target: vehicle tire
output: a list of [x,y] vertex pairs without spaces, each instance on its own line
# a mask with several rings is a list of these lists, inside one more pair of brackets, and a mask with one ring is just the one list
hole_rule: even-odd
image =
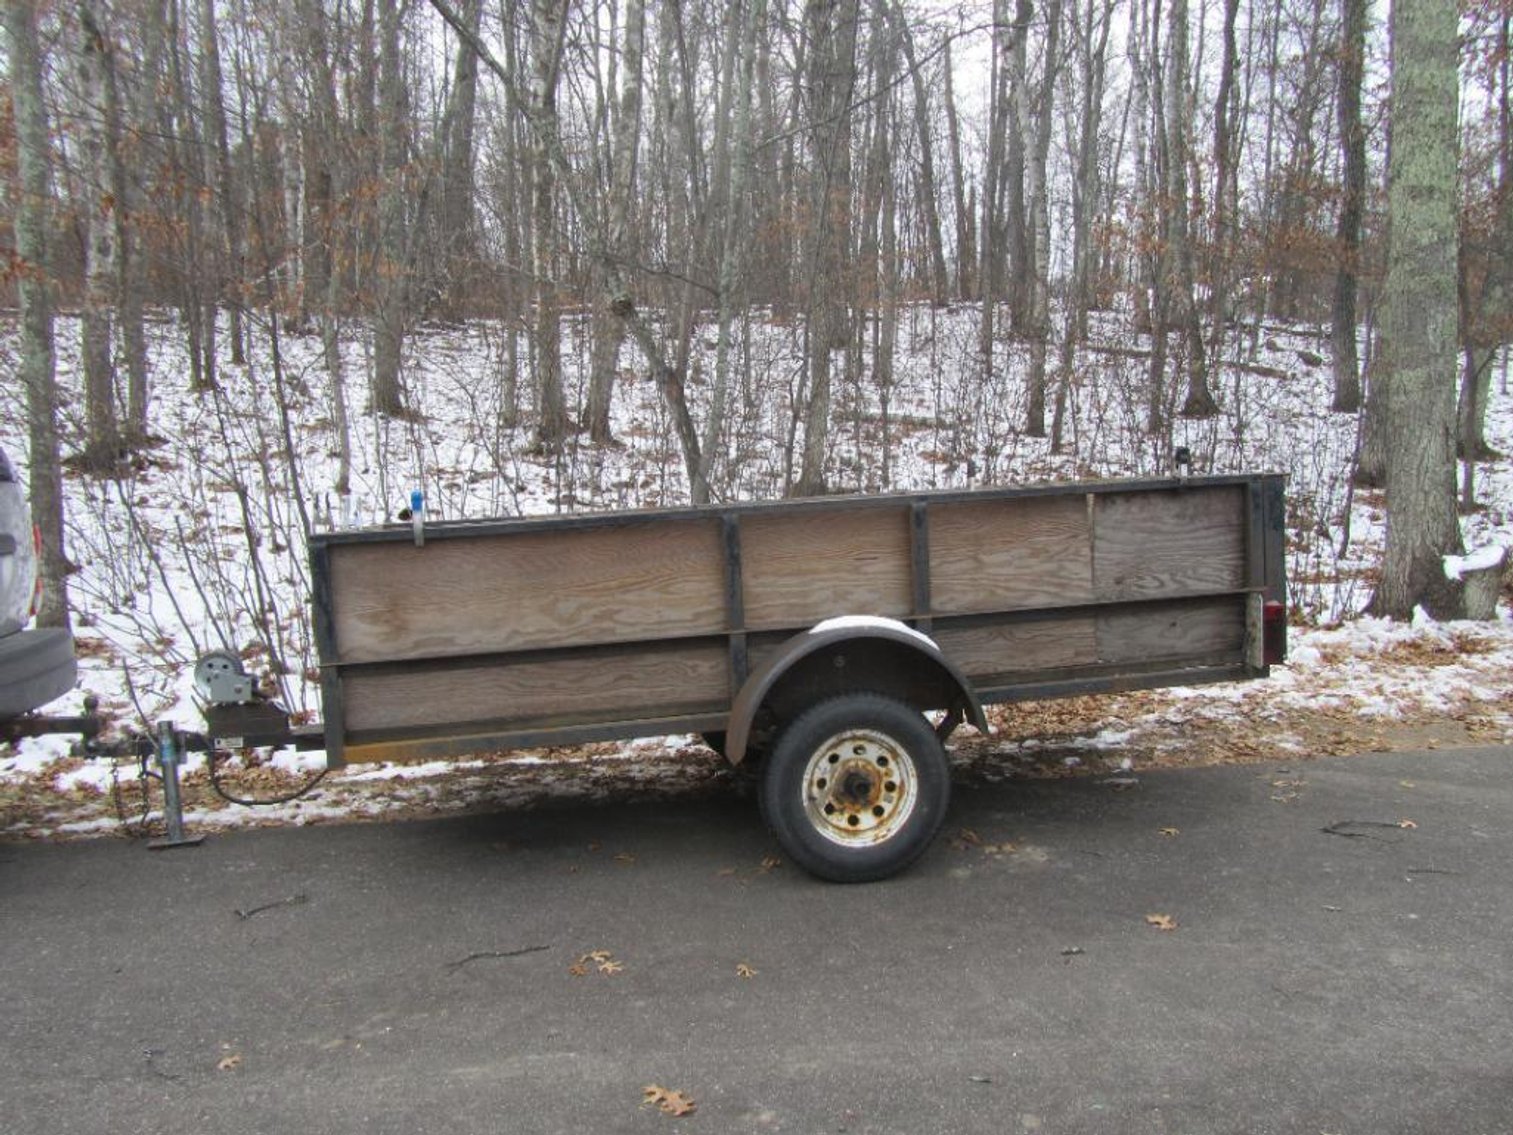
[[727,735],[724,730],[703,732],[699,735],[704,745],[722,757],[726,757],[726,747]]
[[76,683],[77,669],[72,638],[67,631],[59,628],[38,628],[19,632],[0,638],[0,721],[5,721],[37,708],[67,693]]
[[763,816],[786,852],[801,867],[820,878],[837,882],[864,882],[886,878],[910,864],[925,851],[942,825],[949,801],[949,769],[942,744],[922,714],[906,704],[876,693],[850,694],[820,702],[795,718],[782,733],[765,763],[760,799]]

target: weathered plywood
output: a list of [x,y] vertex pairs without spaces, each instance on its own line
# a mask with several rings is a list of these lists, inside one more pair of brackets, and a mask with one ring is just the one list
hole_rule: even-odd
[[1098,600],[1145,599],[1210,592],[1244,587],[1246,500],[1242,485],[1170,491],[1098,495],[1094,511],[1094,589]]
[[1090,614],[996,626],[938,629],[935,637],[944,654],[959,667],[972,683],[979,686],[1001,684],[1000,680],[1046,670],[1059,670],[1092,665],[1098,660],[1094,618]]
[[1246,597],[1240,595],[1198,603],[1153,605],[1101,613],[1097,619],[1098,661],[1110,665],[1133,665],[1190,660],[1243,662],[1244,658]]
[[909,513],[903,506],[896,509],[876,507],[743,516],[740,525],[746,622],[749,628],[802,627],[835,615],[858,614],[905,617],[912,607]]
[[601,528],[530,531],[428,541],[423,547],[391,543],[337,545],[330,550],[337,661],[343,663],[448,656],[719,632],[727,620],[720,525],[718,519],[689,522],[668,521]]
[[1062,496],[955,502],[932,505],[928,511],[932,612],[941,614],[978,613],[1087,602],[1093,598],[1092,561],[1088,504],[1084,494]]
[[613,658],[591,652],[519,662],[503,660],[486,665],[374,672],[348,671],[344,680],[345,728],[350,732],[399,729],[422,731],[435,727],[458,729],[471,722],[494,722],[506,727],[521,723],[566,725],[610,719],[623,720],[727,708],[729,699],[727,656],[723,646],[714,644],[615,652]]

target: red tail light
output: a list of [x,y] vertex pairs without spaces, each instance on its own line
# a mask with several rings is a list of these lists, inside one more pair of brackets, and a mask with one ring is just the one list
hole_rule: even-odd
[[1267,600],[1263,606],[1263,637],[1264,661],[1266,665],[1278,664],[1285,661],[1287,650],[1287,614],[1285,604],[1277,600]]

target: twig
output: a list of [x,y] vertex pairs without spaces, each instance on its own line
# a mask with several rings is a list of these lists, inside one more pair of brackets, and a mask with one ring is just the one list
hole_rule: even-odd
[[247,920],[267,911],[280,908],[302,905],[308,902],[308,896],[302,892],[289,897],[261,905],[247,910],[238,909],[234,912],[241,920]]
[[550,949],[550,945],[537,945],[509,951],[483,951],[472,953],[461,959],[447,963],[447,970],[456,971],[476,960],[489,959],[504,959],[522,956],[544,951]]

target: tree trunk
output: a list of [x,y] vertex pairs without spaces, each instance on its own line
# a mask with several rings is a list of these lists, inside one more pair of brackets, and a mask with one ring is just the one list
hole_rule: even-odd
[[[539,130],[534,147],[533,229],[536,306],[533,330],[538,414],[536,445],[547,453],[560,450],[569,432],[560,358],[560,297],[558,293],[558,241],[556,217],[556,172],[550,149],[554,141]],[[556,96],[565,41],[568,0],[532,0],[533,52],[531,107],[543,122],[556,123]]]
[[14,222],[17,262],[17,289],[21,312],[19,378],[25,389],[28,421],[29,494],[33,518],[42,538],[41,576],[44,590],[36,622],[45,627],[68,627],[70,623],[66,581],[69,568],[64,546],[64,506],[57,420],[58,394],[56,383],[50,262],[48,246],[51,146],[43,93],[41,47],[36,21],[36,5],[30,0],[5,0],[2,14],[9,41],[9,83],[15,123],[19,192]]
[[822,494],[826,489],[824,468],[832,394],[832,352],[848,343],[846,263],[850,232],[851,141],[852,93],[856,79],[856,42],[859,0],[807,0],[805,14],[811,52],[809,60],[809,131],[812,164],[810,194],[812,225],[809,282],[809,383],[801,467],[794,492],[801,496]]
[[[118,144],[112,158],[112,180],[116,187],[119,256],[119,317],[127,374],[126,418],[124,426],[128,446],[144,445],[149,434],[150,373],[144,323],[144,303],[148,288],[147,266],[139,221],[142,193],[139,180],[128,176],[123,147]],[[166,27],[163,0],[147,0],[142,42],[146,55],[141,61],[141,75],[153,76],[153,81],[138,81],[131,101],[130,118],[131,139],[136,149],[135,160],[143,165],[162,154],[155,136],[158,132],[158,80]]]
[[[477,95],[477,57],[470,47],[463,43],[458,49],[454,64],[451,103],[448,112],[448,137],[442,175],[443,191],[440,232],[446,251],[443,310],[455,316],[467,314],[464,303],[470,294],[475,259],[478,251],[474,209],[475,192],[474,151]],[[460,17],[476,33],[480,25],[483,0],[464,0]]]
[[1391,10],[1392,65],[1388,186],[1388,264],[1382,299],[1381,352],[1377,376],[1385,397],[1387,531],[1382,578],[1372,603],[1375,614],[1407,619],[1420,604],[1435,618],[1457,618],[1463,607],[1462,589],[1445,578],[1441,557],[1463,550],[1456,509],[1454,418],[1457,318],[1457,146],[1458,140],[1457,9],[1453,0],[1395,0]]
[[898,38],[911,79],[914,97],[915,132],[920,149],[921,184],[920,205],[924,212],[923,222],[929,258],[932,300],[938,307],[946,302],[949,290],[940,218],[932,130],[929,118],[927,90],[922,69],[917,60],[912,33],[901,0],[893,0],[888,16],[888,24]]
[[1029,267],[1031,359],[1026,432],[1031,437],[1046,437],[1046,361],[1051,331],[1049,300],[1050,286],[1050,235],[1048,165],[1055,87],[1059,64],[1062,0],[1050,0],[1045,9],[1047,23],[1044,74],[1036,99],[1033,119],[1035,127],[1027,169],[1026,185],[1031,223],[1033,262]]
[[1031,131],[1032,101],[1028,85],[1027,42],[1029,25],[1033,16],[1033,6],[1030,0],[1016,0],[1014,24],[1008,45],[1006,85],[1009,99],[1008,126],[1003,168],[999,173],[999,191],[1003,198],[1003,241],[991,251],[998,259],[994,269],[996,277],[1002,281],[1009,307],[1011,329],[1018,337],[1030,334],[1031,277],[1033,272],[1032,236],[1026,198],[1026,144]]
[[956,234],[956,295],[958,299],[967,300],[976,297],[976,282],[973,275],[973,268],[977,261],[973,228],[974,209],[970,205],[965,187],[965,175],[960,138],[960,131],[952,84],[953,67],[949,39],[943,54],[944,109],[946,116]]
[[210,328],[207,332],[212,350],[214,342],[214,313],[222,302],[228,303],[232,362],[240,366],[245,360],[241,300],[225,295],[227,288],[237,291],[247,282],[244,263],[245,243],[240,206],[236,199],[224,101],[215,0],[201,0],[201,83],[206,117],[205,164],[207,185],[213,180],[218,198],[224,246],[216,255],[218,288],[210,294]]
[[1206,353],[1195,293],[1194,256],[1190,232],[1188,171],[1190,127],[1187,85],[1189,65],[1188,0],[1172,0],[1169,16],[1171,32],[1166,80],[1165,113],[1168,136],[1166,155],[1169,267],[1173,275],[1168,287],[1169,301],[1186,340],[1187,393],[1180,413],[1186,418],[1207,418],[1218,414],[1218,407],[1208,385]]
[[1361,89],[1364,70],[1367,0],[1342,0],[1343,24],[1338,81],[1338,118],[1343,160],[1340,210],[1336,233],[1340,262],[1337,269],[1331,314],[1331,338],[1333,362],[1333,394],[1331,410],[1342,413],[1358,412],[1361,404],[1361,387],[1357,346],[1357,285],[1366,175],[1365,131],[1361,120]]
[[[607,243],[610,255],[624,262],[632,259],[631,218],[633,212],[639,150],[643,80],[642,69],[645,25],[645,0],[629,0],[622,42],[621,95],[614,129]],[[625,333],[624,323],[613,312],[614,296],[603,292],[594,313],[593,348],[588,407],[588,423],[591,440],[601,445],[611,441],[611,399],[620,346]]]
[[1222,37],[1223,45],[1219,87],[1215,104],[1214,152],[1215,184],[1212,208],[1213,223],[1212,250],[1209,260],[1210,311],[1209,356],[1216,368],[1222,368],[1225,346],[1225,332],[1229,316],[1229,289],[1233,240],[1230,208],[1234,182],[1233,121],[1235,85],[1239,64],[1236,30],[1239,0],[1225,0]]
[[406,411],[401,375],[404,334],[407,317],[406,161],[407,157],[407,110],[400,50],[400,0],[380,0],[378,7],[379,60],[378,67],[380,197],[378,249],[374,285],[376,296],[372,390],[372,412],[388,416],[403,416]]
[[1062,452],[1066,404],[1075,380],[1073,370],[1077,345],[1086,339],[1092,275],[1091,221],[1100,196],[1098,145],[1101,125],[1107,50],[1116,0],[1087,0],[1082,20],[1072,19],[1069,26],[1076,37],[1083,81],[1077,115],[1076,172],[1072,195],[1072,272],[1058,366],[1051,435],[1052,453]]
[[91,3],[79,6],[81,42],[77,61],[81,92],[87,112],[83,153],[85,164],[85,284],[81,321],[81,354],[84,376],[87,439],[83,454],[84,466],[101,475],[115,469],[122,453],[116,402],[113,322],[119,266],[117,213],[118,203],[110,175],[112,157],[117,148],[118,120],[111,76],[111,48]]
[[719,304],[714,389],[701,447],[701,480],[707,488],[718,453],[730,382],[731,358],[735,310],[751,248],[748,195],[752,186],[754,149],[753,110],[757,35],[766,18],[767,0],[748,0],[742,25],[738,88],[734,97],[734,119],[731,142],[733,155],[728,186],[719,280]]

